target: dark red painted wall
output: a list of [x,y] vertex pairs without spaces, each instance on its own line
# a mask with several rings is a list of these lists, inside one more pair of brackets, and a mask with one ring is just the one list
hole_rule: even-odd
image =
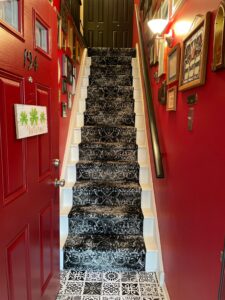
[[[160,105],[157,99],[160,84],[156,84],[153,75],[157,68],[150,70],[153,93],[153,97],[165,168],[165,179],[157,179],[153,175],[158,216],[166,283],[170,296],[172,300],[216,300],[218,291],[220,270],[220,253],[222,249],[225,235],[225,196],[224,183],[225,161],[225,119],[224,115],[225,109],[225,70],[214,73],[211,70],[213,37],[213,24],[215,15],[212,14],[206,85],[178,94],[177,112],[167,112],[164,106]],[[199,101],[194,107],[194,125],[192,133],[188,131],[187,126],[188,109],[187,96],[197,92]],[[177,20],[181,20],[183,14],[189,10],[195,13],[204,13],[208,8],[203,2],[196,12],[195,1],[190,1],[183,8]],[[206,2],[215,10],[218,4],[213,0]]]

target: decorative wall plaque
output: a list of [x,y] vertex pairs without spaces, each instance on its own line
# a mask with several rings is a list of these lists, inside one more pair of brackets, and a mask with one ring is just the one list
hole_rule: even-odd
[[183,42],[180,75],[180,85],[179,90],[182,91],[187,90],[191,88],[203,85],[205,83],[206,73],[207,59],[209,40],[210,18],[210,11],[205,16],[191,31],[186,37]]
[[26,105],[20,104],[15,104],[14,107],[15,113],[16,135],[17,139],[20,139],[47,133],[48,131],[47,109],[47,107],[43,106]]
[[222,1],[218,9],[215,20],[214,29],[214,33],[213,52],[213,57],[212,70],[215,71],[217,70],[225,67],[225,17],[225,3]]

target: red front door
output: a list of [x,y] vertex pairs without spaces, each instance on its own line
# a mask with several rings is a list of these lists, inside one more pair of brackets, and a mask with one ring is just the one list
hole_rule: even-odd
[[[52,165],[52,160],[58,158],[58,112],[57,79],[57,16],[48,0],[0,0],[0,7],[0,231],[0,300],[18,300],[55,299],[59,285],[59,236],[58,217],[59,213],[58,192],[53,183],[55,178],[58,178],[58,169]],[[20,139],[16,139],[16,132],[14,112],[14,104],[22,104],[46,106],[48,114],[48,133],[41,135]]]

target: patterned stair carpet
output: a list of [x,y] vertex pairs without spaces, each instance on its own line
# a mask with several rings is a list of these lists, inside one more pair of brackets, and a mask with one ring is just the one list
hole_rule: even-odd
[[69,234],[64,247],[64,268],[68,270],[72,269],[76,271],[112,271],[116,272],[145,271],[145,246],[143,236],[143,216],[141,208],[141,188],[139,182],[139,165],[137,161],[137,153],[135,119],[133,94],[132,59],[135,55],[135,49],[122,49],[90,48],[88,52],[92,59],[86,103],[86,110],[84,114],[84,125],[81,130],[81,142],[79,146],[79,161],[76,166],[76,182],[73,189],[73,207],[69,214]]
[[81,272],[70,270],[72,271],[63,271],[61,274],[61,288],[57,298],[57,300],[165,300],[163,290],[159,285],[157,277],[155,273],[137,272],[120,272],[122,273],[112,272]]

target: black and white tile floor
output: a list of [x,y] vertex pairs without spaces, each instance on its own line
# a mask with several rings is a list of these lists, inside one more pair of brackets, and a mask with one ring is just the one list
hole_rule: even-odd
[[71,270],[61,272],[61,288],[56,300],[128,300],[165,300],[162,288],[159,285],[157,277],[155,273],[139,272],[123,272],[119,273],[115,272],[107,272],[103,273],[97,272],[81,272]]

